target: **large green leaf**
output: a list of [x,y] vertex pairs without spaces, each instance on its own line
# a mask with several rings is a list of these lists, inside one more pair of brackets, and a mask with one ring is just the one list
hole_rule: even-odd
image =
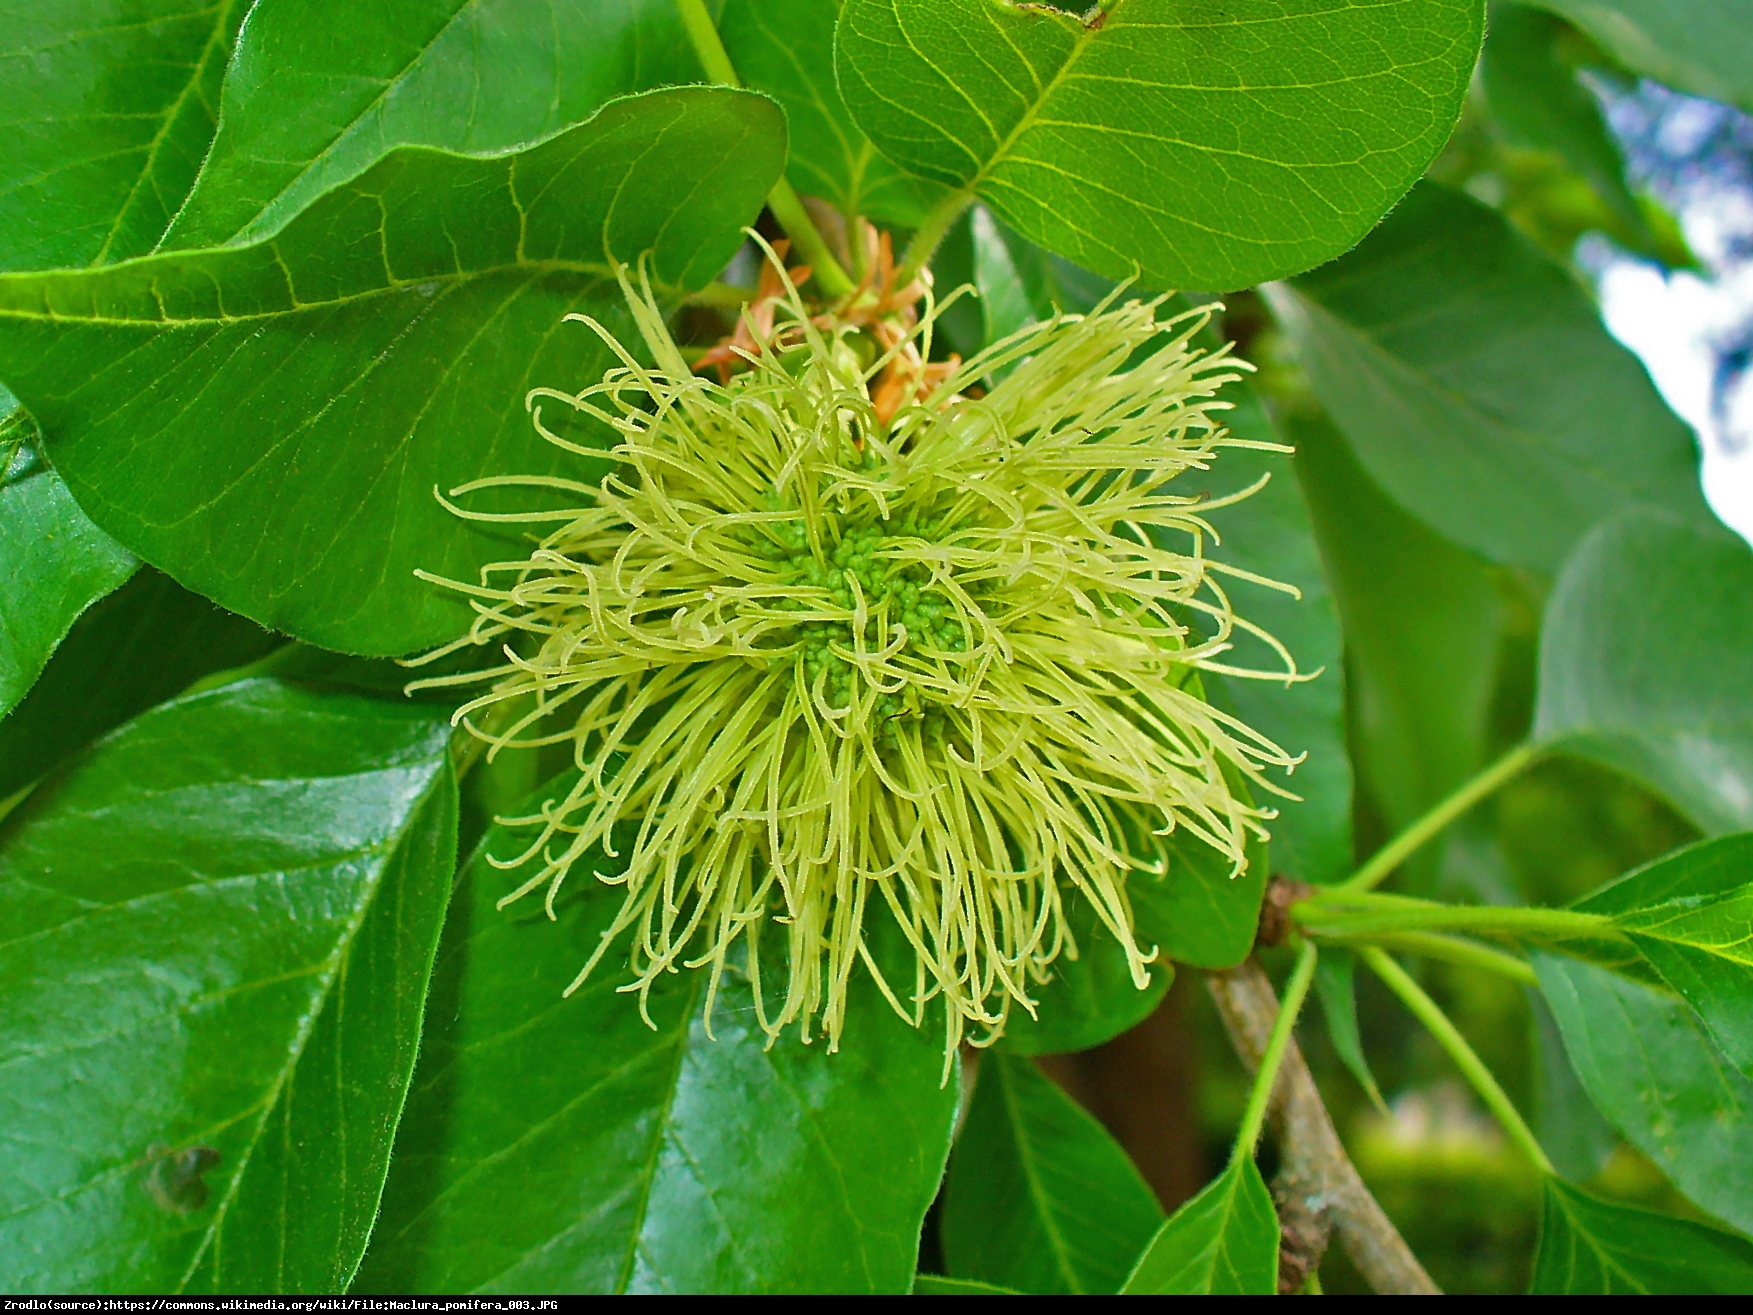
[[654,987],[644,1023],[637,998],[622,992],[625,958],[610,955],[578,994],[561,995],[621,905],[620,891],[591,880],[592,862],[583,860],[550,923],[537,898],[495,909],[511,878],[485,861],[522,843],[497,827],[489,832],[458,886],[435,973],[434,1002],[378,1228],[354,1291],[625,1292],[909,1291],[921,1225],[942,1173],[955,1116],[956,1086],[944,1078],[941,1033],[899,1020],[860,972],[839,1054],[788,1035],[771,1046],[754,1021],[749,987],[734,971],[721,984],[708,1035],[702,1018],[708,973],[686,970]]
[[1055,9],[1000,0],[845,0],[835,43],[841,90],[861,127],[889,159],[912,173],[975,194],[1026,237],[1093,270],[1121,278],[1139,268],[1148,282],[1165,287],[1236,288],[1315,266],[1353,245],[1416,179],[1450,134],[1480,46],[1483,5],[1475,0],[1114,0],[1081,19]]
[[1748,1076],[1753,1078],[1753,832],[1698,843],[1638,869],[1573,905],[1584,912],[1608,914],[1665,982],[1693,1006],[1724,1053]]
[[552,472],[567,461],[534,433],[521,401],[532,385],[583,385],[613,359],[587,328],[560,325],[564,313],[585,310],[618,324],[621,298],[607,266],[654,248],[653,276],[667,285],[709,281],[732,252],[784,162],[781,113],[763,96],[718,87],[658,91],[612,103],[588,123],[515,154],[479,159],[405,147],[307,209],[276,236],[256,246],[151,257],[99,272],[0,277],[0,370],[46,431],[50,454],[81,504],[108,532],[189,587],[263,623],[335,649],[400,653],[454,634],[467,609],[412,576],[417,567],[471,581],[482,563],[507,555],[507,539],[474,529],[437,504],[432,491],[486,475]]
[[0,845],[0,1159],[0,1285],[11,1291],[342,1291],[356,1266],[374,1217],[419,1033],[426,984],[454,864],[456,799],[445,724],[424,711],[256,681],[166,704],[125,727],[8,820]]
[[[84,610],[126,581],[139,565],[134,556],[89,521],[57,473],[41,460],[31,442],[0,446],[0,534],[0,575],[7,583],[0,590],[0,717],[4,717],[33,687],[53,652]],[[9,413],[14,427],[26,427],[4,388],[0,386],[0,418]],[[0,799],[12,792],[0,783]],[[8,765],[0,760],[0,774]]]
[[1276,1293],[1280,1232],[1271,1196],[1251,1156],[1236,1156],[1222,1174],[1170,1216],[1143,1253],[1122,1291],[1131,1295],[1272,1295]]
[[1701,1295],[1753,1294],[1753,1244],[1733,1234],[1698,1223],[1608,1202],[1554,1178],[1547,1180],[1539,1241],[1530,1291],[1535,1294],[1590,1295],[1632,1294]]
[[0,7],[0,126],[8,143],[0,156],[0,270],[43,269],[111,263],[147,253],[157,243],[187,194],[214,134],[224,73],[236,31],[250,5],[241,0],[7,0]]
[[1629,772],[1663,795],[1708,833],[1753,829],[1753,686],[1747,661],[1753,647],[1753,550],[1730,533],[1630,516],[1600,528],[1577,550],[1548,602],[1542,630],[1535,736]]
[[1611,338],[1585,291],[1497,212],[1458,192],[1424,182],[1353,253],[1268,294],[1322,400],[1376,480],[1402,505],[1455,541],[1495,561],[1555,573],[1589,528],[1626,507],[1656,507],[1702,522],[1710,517],[1698,485],[1696,446],[1688,428],[1666,407],[1637,358]]
[[357,176],[396,146],[429,146],[473,154],[504,152],[583,121],[616,95],[700,78],[671,0],[381,0],[363,6],[350,0],[260,0],[252,7],[223,87],[219,127],[193,189],[163,241],[168,249],[186,249],[267,236],[325,192]]
[[1567,16],[1627,66],[1666,84],[1704,97],[1736,103],[1753,112],[1753,0],[1529,0]]
[[983,1058],[974,1095],[959,1136],[944,1192],[941,1239],[949,1274],[1031,1293],[1096,1294],[1117,1292],[1146,1244],[1164,1221],[1162,1210],[1135,1167],[1106,1130],[1025,1059],[991,1053]]
[[915,228],[944,188],[900,171],[879,155],[848,113],[836,83],[833,55],[834,32],[841,0],[725,0],[718,26],[725,46],[743,84],[773,96],[787,112],[789,149],[788,178],[799,191],[827,200],[848,216],[863,214],[881,223]]
[[1497,594],[1485,564],[1427,528],[1392,502],[1363,470],[1342,437],[1325,424],[1305,420],[1290,431],[1298,449],[1297,466],[1343,622],[1358,777],[1393,830],[1407,825],[1476,771],[1485,754],[1486,714],[1493,688],[1500,621]]
[[1753,1229],[1753,1085],[1719,1052],[1687,1004],[1603,967],[1538,952],[1531,958],[1563,1037],[1574,1070],[1597,1107],[1630,1143],[1647,1155],[1695,1202],[1740,1230]]
[[93,605],[72,628],[26,699],[0,723],[0,800],[41,777],[102,734],[183,690],[209,672],[242,665],[266,654],[279,640],[244,618],[223,611],[151,568],[143,569],[117,591]]

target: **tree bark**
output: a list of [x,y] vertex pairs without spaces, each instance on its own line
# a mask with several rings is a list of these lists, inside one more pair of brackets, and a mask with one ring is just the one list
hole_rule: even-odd
[[[1435,1295],[1438,1289],[1362,1181],[1346,1153],[1294,1038],[1286,1052],[1274,1089],[1270,1120],[1280,1151],[1281,1167],[1273,1182],[1281,1223],[1281,1290],[1296,1291],[1318,1263],[1333,1232],[1359,1271],[1377,1293]],[[1237,968],[1208,976],[1208,986],[1236,1050],[1249,1072],[1256,1070],[1278,1011],[1278,1000],[1268,977],[1252,957]]]

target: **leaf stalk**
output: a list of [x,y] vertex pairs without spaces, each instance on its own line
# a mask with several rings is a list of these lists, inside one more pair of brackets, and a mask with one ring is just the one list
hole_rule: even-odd
[[1313,979],[1318,951],[1312,942],[1304,941],[1286,985],[1272,1030],[1267,1041],[1235,1142],[1232,1159],[1251,1154],[1264,1126],[1280,1066],[1284,1058],[1299,1013]]

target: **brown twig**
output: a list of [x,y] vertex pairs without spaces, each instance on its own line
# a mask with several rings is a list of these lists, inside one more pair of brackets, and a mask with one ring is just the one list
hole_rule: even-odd
[[[1435,1295],[1440,1292],[1360,1178],[1345,1150],[1294,1039],[1283,1060],[1271,1105],[1272,1126],[1280,1149],[1281,1167],[1273,1185],[1282,1223],[1281,1289],[1295,1291],[1318,1262],[1331,1234],[1335,1232],[1354,1264],[1375,1291],[1385,1294]],[[1264,971],[1251,957],[1236,969],[1209,975],[1207,984],[1236,1050],[1250,1072],[1257,1067],[1278,1011],[1278,999]]]

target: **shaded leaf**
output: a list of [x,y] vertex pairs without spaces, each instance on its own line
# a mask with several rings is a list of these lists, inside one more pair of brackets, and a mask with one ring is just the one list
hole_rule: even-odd
[[1427,528],[1388,498],[1359,464],[1342,437],[1325,424],[1304,421],[1290,431],[1297,448],[1297,472],[1308,499],[1321,551],[1343,622],[1356,768],[1361,782],[1393,831],[1405,826],[1471,776],[1483,762],[1486,749],[1486,717],[1493,691],[1500,620],[1497,593],[1485,564]]
[[672,0],[382,0],[365,6],[346,0],[260,0],[252,7],[220,98],[221,120],[197,181],[164,240],[166,249],[187,249],[260,239],[279,229],[322,194],[358,176],[397,146],[427,146],[471,154],[497,153],[538,140],[586,119],[617,95],[700,78]]
[[1720,1054],[1687,1004],[1599,966],[1538,952],[1531,958],[1562,1035],[1572,1066],[1596,1106],[1630,1143],[1656,1163],[1688,1197],[1735,1228],[1753,1228],[1753,1085]]
[[1648,864],[1574,904],[1581,911],[1610,915],[1667,985],[1692,1005],[1725,1055],[1748,1076],[1753,1078],[1753,834],[1745,833],[1702,842]]
[[1561,57],[1560,42],[1571,30],[1562,20],[1518,3],[1493,4],[1481,65],[1482,79],[1494,117],[1514,146],[1556,152],[1589,183],[1643,250],[1652,252],[1657,242],[1627,181],[1625,158],[1594,96],[1579,82],[1574,69]]
[[[895,1016],[862,973],[855,983],[840,1053],[786,1036],[770,1047],[753,1017],[749,987],[734,971],[721,984],[708,1038],[701,1018],[708,973],[684,970],[652,989],[646,1025],[637,998],[621,992],[626,958],[611,955],[572,998],[561,995],[620,908],[621,892],[591,880],[592,862],[582,861],[551,923],[536,897],[498,911],[494,903],[516,880],[486,861],[523,843],[497,826],[483,840],[457,888],[435,974],[430,1018],[377,1230],[354,1292],[908,1291],[913,1282],[920,1228],[948,1155],[958,1089],[945,1076],[941,1034],[915,1029]],[[564,779],[539,791],[530,807],[564,788]]]
[[82,505],[111,533],[187,586],[262,623],[336,649],[401,653],[460,632],[467,609],[411,574],[418,567],[472,583],[481,564],[504,557],[513,535],[487,533],[444,510],[432,493],[484,475],[553,473],[563,458],[533,431],[521,400],[534,384],[577,386],[597,378],[613,358],[585,327],[560,328],[564,313],[584,310],[619,325],[621,297],[607,265],[654,248],[653,277],[681,286],[710,280],[735,248],[784,160],[780,111],[755,93],[691,87],[618,100],[586,124],[517,153],[482,160],[405,147],[303,212],[275,237],[258,246],[152,257],[99,273],[0,276],[0,370],[44,427],[52,457]]
[[1708,98],[1735,103],[1753,112],[1753,4],[1746,0],[1530,0],[1571,19],[1626,66],[1670,86]]
[[835,39],[840,88],[859,124],[891,162],[946,187],[968,189],[1026,237],[1099,273],[1125,278],[1139,266],[1146,281],[1164,287],[1234,288],[1314,266],[1353,245],[1409,187],[1450,134],[1479,48],[1483,6],[1473,0],[1393,0],[1375,4],[1264,0],[1189,5],[1183,0],[1118,0],[1088,22],[1048,7],[993,0],[846,0]]
[[847,111],[836,82],[833,57],[835,28],[841,0],[725,0],[718,24],[722,40],[743,84],[771,95],[786,111],[789,146],[788,178],[798,191],[829,201],[845,215],[864,215],[881,223],[916,228],[944,188],[901,171],[879,155]]
[[1355,989],[1356,954],[1341,946],[1324,947],[1316,966],[1315,979],[1330,1037],[1336,1053],[1378,1109],[1386,1114],[1387,1110],[1363,1050],[1358,1022]]
[[945,1296],[976,1295],[1022,1295],[1014,1290],[976,1281],[923,1273],[916,1276],[912,1290],[912,1295],[941,1295]]
[[0,124],[8,146],[0,155],[0,270],[48,269],[113,263],[147,253],[158,242],[187,194],[213,138],[223,78],[236,32],[250,6],[245,0],[82,0],[78,3],[9,0],[0,7]]
[[961,1129],[944,1192],[941,1236],[947,1267],[955,1277],[980,1280],[1031,1294],[1096,1294],[1117,1292],[1143,1247],[1163,1222],[1163,1213],[1141,1176],[1111,1135],[1028,1061],[999,1053],[983,1056],[974,1096]]
[[1533,1023],[1532,1044],[1532,1122],[1538,1141],[1561,1174],[1577,1180],[1588,1180],[1601,1170],[1620,1143],[1620,1138],[1593,1105],[1570,1064],[1556,1020],[1540,991],[1531,988],[1527,991]]
[[[8,463],[0,469],[0,578],[7,582],[0,590],[0,718],[13,709],[35,684],[53,652],[85,609],[124,583],[139,566],[135,557],[89,521],[56,472],[26,442],[0,448]],[[0,386],[0,415],[11,412],[13,427],[25,426],[4,388]],[[0,773],[11,776],[10,765],[0,761]],[[0,799],[12,792],[0,783]]]
[[1691,1221],[1608,1202],[1557,1179],[1547,1179],[1531,1292],[1535,1294],[1590,1295],[1632,1294],[1717,1295],[1753,1293],[1753,1244],[1731,1233]]
[[1585,291],[1497,212],[1460,193],[1424,182],[1355,251],[1268,294],[1316,391],[1372,475],[1401,505],[1456,542],[1492,560],[1554,573],[1589,529],[1626,507],[1659,508],[1702,523],[1711,519],[1697,481],[1698,454],[1691,432],[1664,404],[1639,360],[1610,336]]
[[250,621],[219,609],[151,568],[145,568],[114,593],[94,604],[72,628],[26,699],[0,723],[0,799],[40,778],[102,734],[180,692],[209,672],[244,664],[267,653],[279,640]]
[[1275,1295],[1280,1237],[1272,1198],[1251,1156],[1235,1157],[1225,1171],[1177,1210],[1156,1234],[1121,1291],[1133,1295]]
[[1748,679],[1747,654],[1753,650],[1753,549],[1731,534],[1638,516],[1603,525],[1578,549],[1552,593],[1543,621],[1534,733],[1537,738],[1628,772],[1663,796],[1707,833],[1753,828],[1753,682]]
[[11,1291],[343,1291],[371,1229],[420,1027],[425,988],[454,864],[456,797],[444,722],[416,709],[254,681],[162,706],[120,730],[9,818],[0,839],[0,1136],[9,1171],[0,1183],[0,1285]]

